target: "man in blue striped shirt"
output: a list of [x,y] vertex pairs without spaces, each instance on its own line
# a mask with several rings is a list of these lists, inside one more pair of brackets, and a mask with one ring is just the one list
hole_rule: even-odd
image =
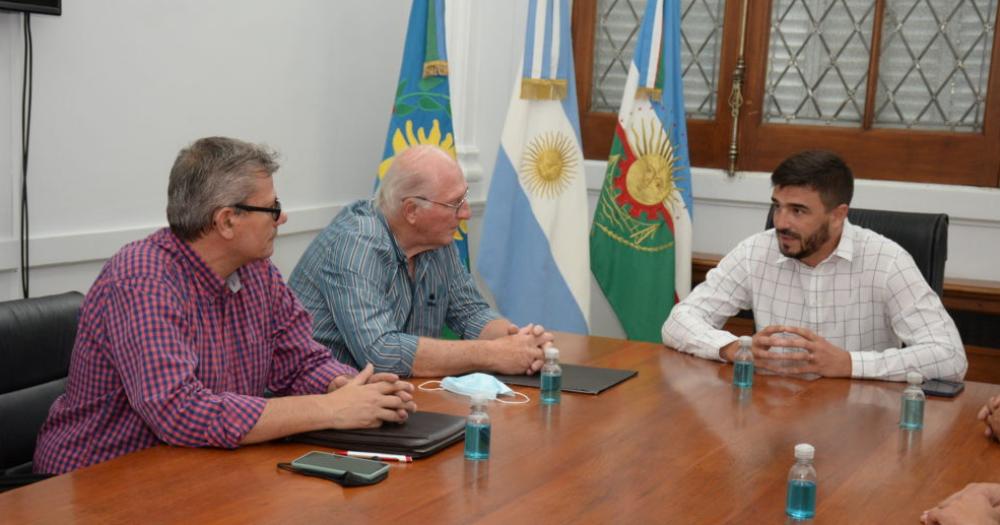
[[[305,307],[313,314],[313,337],[330,348],[335,359],[361,367],[371,362],[377,370],[408,376],[443,376],[483,369],[508,374],[533,373],[542,366],[542,347],[553,339],[539,324],[519,327],[500,317],[481,297],[470,274],[461,263],[453,241],[460,222],[472,216],[467,201],[468,186],[457,163],[447,153],[434,146],[424,145],[410,147],[397,157],[383,179],[375,199],[358,201],[345,208],[312,242],[291,274],[289,284]],[[438,339],[445,324],[462,338],[461,342]]]

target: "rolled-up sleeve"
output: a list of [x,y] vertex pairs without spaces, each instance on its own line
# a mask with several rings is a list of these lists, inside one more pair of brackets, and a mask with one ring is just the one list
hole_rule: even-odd
[[[418,336],[404,333],[393,319],[393,308],[382,291],[388,284],[378,277],[378,272],[363,273],[349,268],[372,268],[378,261],[369,261],[364,263],[349,265],[340,264],[324,265],[319,271],[324,284],[321,288],[326,304],[353,360],[361,367],[370,362],[378,372],[391,372],[405,376],[410,375],[418,344]],[[383,276],[388,270],[381,266]],[[369,252],[366,257],[374,258]]]
[[719,265],[708,273],[704,282],[698,286],[680,303],[675,306],[662,327],[661,336],[666,346],[707,359],[721,360],[718,350],[737,339],[735,335],[721,328],[729,318],[742,309],[751,308],[751,295],[749,274],[746,269],[746,243],[742,243],[720,261]]
[[117,282],[110,290],[107,317],[108,336],[129,403],[155,435],[164,442],[177,446],[235,448],[256,423],[264,409],[266,402],[264,398],[233,393],[216,393],[205,387],[194,375],[199,360],[196,352],[185,340],[182,328],[186,309],[182,301],[163,284],[149,279],[132,279]]

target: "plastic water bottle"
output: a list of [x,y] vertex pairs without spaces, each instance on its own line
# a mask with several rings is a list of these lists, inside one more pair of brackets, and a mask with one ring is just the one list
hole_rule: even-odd
[[751,388],[753,383],[754,365],[753,355],[751,350],[752,344],[752,338],[748,336],[741,336],[739,339],[739,348],[734,357],[733,384],[740,388]]
[[902,394],[901,411],[899,426],[905,429],[917,430],[923,428],[923,420],[925,401],[925,395],[920,386],[923,381],[922,375],[918,372],[908,372],[906,377],[908,385]]
[[490,418],[486,412],[486,405],[489,399],[485,394],[476,393],[471,396],[471,412],[467,419],[465,433],[465,458],[472,460],[481,460],[489,458],[489,452],[491,432]]
[[794,451],[796,462],[789,471],[786,501],[786,514],[792,518],[798,520],[812,519],[815,514],[817,474],[812,462],[815,450],[811,444],[796,444]]
[[558,362],[559,354],[559,350],[554,347],[549,347],[544,350],[545,362],[541,370],[541,404],[556,404],[560,403],[561,397],[561,382],[562,370]]

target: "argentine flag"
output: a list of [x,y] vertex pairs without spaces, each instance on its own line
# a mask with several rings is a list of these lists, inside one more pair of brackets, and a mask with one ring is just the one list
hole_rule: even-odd
[[528,21],[520,75],[516,79],[487,200],[477,268],[492,292],[502,314],[520,327],[528,323],[540,323],[548,329],[587,334],[590,302],[590,276],[588,238],[589,219],[581,148],[569,20],[569,0],[530,0]]

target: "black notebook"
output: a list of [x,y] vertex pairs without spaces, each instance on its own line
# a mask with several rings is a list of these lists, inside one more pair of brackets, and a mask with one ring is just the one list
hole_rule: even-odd
[[384,423],[381,427],[370,429],[336,430],[332,429],[314,431],[291,436],[289,440],[333,448],[407,455],[417,458],[428,456],[452,444],[464,439],[465,417],[433,412],[418,412],[412,413],[405,423]]
[[[562,371],[561,390],[580,393],[597,394],[636,375],[638,371],[595,367],[569,364],[560,364]],[[540,388],[540,377],[537,373],[531,376],[521,375],[496,375],[497,379],[505,383],[510,384]]]

